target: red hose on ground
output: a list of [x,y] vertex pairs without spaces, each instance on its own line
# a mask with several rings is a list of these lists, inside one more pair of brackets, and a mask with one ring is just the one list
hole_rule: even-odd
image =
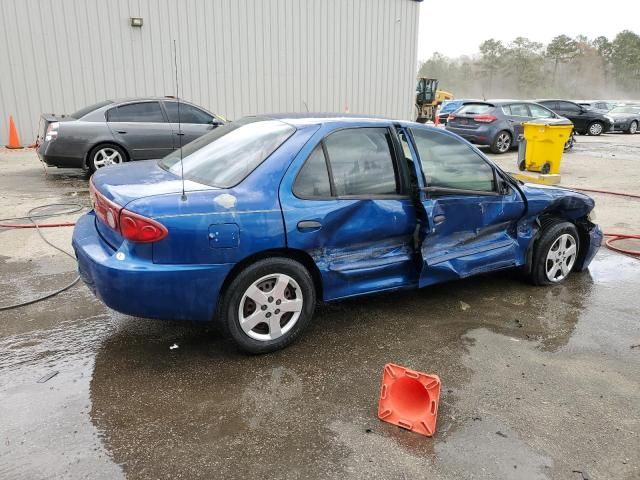
[[624,192],[620,192],[604,190],[596,189],[585,188],[573,187],[564,187],[573,190],[588,192],[608,194],[612,195],[623,196],[640,199],[640,195]]
[[640,256],[640,250],[636,250],[628,249],[612,245],[614,242],[627,239],[633,239],[640,240],[640,235],[632,234],[625,234],[609,232],[605,232],[604,235],[611,238],[605,239],[605,245],[610,249],[622,253],[635,256]]
[[[609,249],[629,255],[640,256],[640,250],[635,250],[614,246],[612,242],[629,239],[633,239],[640,240],[640,235],[636,234],[625,234],[621,233],[605,232],[604,235],[611,238],[605,239],[605,244]],[[640,199],[640,195],[626,192],[620,192],[597,189],[572,187],[566,187],[574,190],[588,192],[599,193]]]
[[74,226],[76,223],[57,223],[55,224],[38,224],[37,227],[33,224],[24,224],[20,225],[6,224],[0,224],[0,228],[13,228],[17,229],[40,228],[64,227]]

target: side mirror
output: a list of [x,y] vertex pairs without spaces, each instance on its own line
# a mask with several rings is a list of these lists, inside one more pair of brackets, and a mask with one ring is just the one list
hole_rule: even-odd
[[497,188],[498,193],[502,195],[506,195],[511,192],[509,184],[496,172],[496,176]]

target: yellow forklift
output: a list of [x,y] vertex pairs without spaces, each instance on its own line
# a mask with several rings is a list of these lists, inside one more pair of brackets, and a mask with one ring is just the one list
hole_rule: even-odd
[[433,78],[419,77],[417,81],[416,90],[415,104],[417,112],[416,118],[416,122],[425,123],[428,121],[435,121],[436,109],[446,100],[454,99],[454,94],[444,90],[438,90],[438,80]]

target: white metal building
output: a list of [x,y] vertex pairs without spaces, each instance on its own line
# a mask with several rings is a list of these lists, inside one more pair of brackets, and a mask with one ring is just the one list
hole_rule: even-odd
[[[248,113],[323,111],[362,113],[404,118],[412,117],[416,67],[419,0],[4,0],[0,0],[0,146],[8,140],[8,116],[13,114],[23,145],[35,141],[40,113],[70,113],[84,106],[109,98],[174,95],[173,39],[177,40],[179,62],[181,66],[181,96],[232,120]],[[142,26],[132,26],[132,18],[142,18]]]

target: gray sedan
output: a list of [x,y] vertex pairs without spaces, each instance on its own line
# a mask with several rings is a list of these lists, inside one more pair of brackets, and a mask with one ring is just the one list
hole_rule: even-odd
[[614,121],[612,129],[614,131],[620,131],[631,134],[635,134],[637,132],[640,125],[640,106],[629,105],[625,106],[618,106],[609,111],[608,115],[612,117]]
[[38,139],[38,155],[46,165],[66,168],[85,168],[92,172],[99,168],[132,160],[140,160],[161,158],[179,147],[188,143],[214,128],[225,123],[224,119],[193,104],[165,96],[165,98],[141,98],[116,101],[108,100],[82,109],[70,115],[43,114]]

